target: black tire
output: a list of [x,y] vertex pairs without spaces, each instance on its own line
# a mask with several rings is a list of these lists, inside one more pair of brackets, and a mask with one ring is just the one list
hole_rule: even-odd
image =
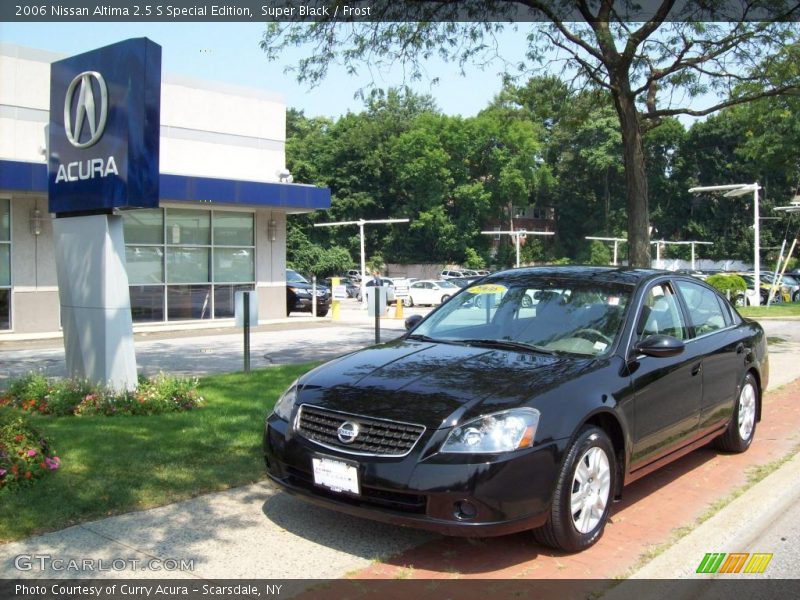
[[317,317],[325,317],[328,313],[328,309],[326,309],[322,311],[318,310],[317,313]]
[[793,302],[800,302],[800,290],[794,292],[792,299]]
[[744,307],[748,305],[745,294],[738,294],[734,299],[734,306],[740,307]]
[[408,297],[404,298],[403,301],[403,305],[406,307],[412,307],[413,305],[413,301],[409,295]]
[[758,386],[752,373],[748,372],[744,379],[737,396],[735,409],[725,432],[715,440],[717,447],[726,452],[740,453],[746,451],[750,446],[754,438],[757,422],[757,417],[761,400]]
[[450,297],[450,295],[446,294],[441,297],[440,305],[446,302]]
[[[541,544],[567,552],[578,552],[590,547],[600,539],[607,521],[617,483],[617,471],[614,448],[607,434],[602,429],[592,426],[585,426],[579,433],[568,450],[560,471],[550,510],[550,514],[547,523],[533,532],[536,540]],[[587,461],[600,455],[604,456],[607,463],[603,468],[604,476],[596,481],[589,477],[586,487],[578,485],[578,468],[582,462],[586,473]],[[588,501],[594,499],[595,509],[600,508],[599,503],[605,495],[603,506],[598,516],[592,509],[587,514],[585,506],[576,512],[572,510],[573,494],[578,494],[583,488],[582,497]],[[575,521],[580,522],[586,516],[588,522],[579,524],[585,531],[580,531]]]
[[525,294],[522,298],[521,302],[521,306],[524,308],[529,308],[533,306],[533,301],[531,297],[529,295]]

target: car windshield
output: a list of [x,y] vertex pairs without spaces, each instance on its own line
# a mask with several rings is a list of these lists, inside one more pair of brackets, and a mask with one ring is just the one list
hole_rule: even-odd
[[293,270],[287,269],[286,274],[286,281],[290,283],[308,283],[308,281],[300,274]]
[[439,280],[435,282],[439,287],[444,288],[458,288],[458,286],[448,280]]
[[626,285],[558,279],[553,281],[543,278],[533,278],[528,280],[501,281],[472,285],[449,301],[416,328],[410,336],[429,340],[550,353],[589,356],[602,356],[610,351],[622,328],[624,315],[629,303],[632,288]]

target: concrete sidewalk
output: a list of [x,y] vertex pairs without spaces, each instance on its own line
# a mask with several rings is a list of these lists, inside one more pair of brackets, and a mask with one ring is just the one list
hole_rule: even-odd
[[[160,508],[108,518],[0,546],[0,578],[86,577],[149,578],[338,578],[347,575],[362,578],[584,578],[620,576],[638,563],[643,548],[670,540],[674,528],[690,524],[715,499],[707,494],[709,487],[723,497],[746,480],[742,465],[767,463],[784,455],[794,443],[800,423],[800,385],[795,383],[775,393],[774,389],[800,376],[800,344],[787,339],[771,346],[771,389],[753,449],[743,455],[725,455],[704,449],[632,485],[601,542],[586,552],[570,557],[543,550],[524,534],[480,541],[448,538],[367,521],[317,508],[277,491],[265,482],[196,498]],[[369,323],[357,321],[345,324],[317,324],[307,329],[259,331],[253,347],[276,362],[320,359],[325,353],[340,354],[349,348],[371,344],[374,333]],[[137,341],[139,361],[193,374],[238,369],[240,334]],[[782,494],[772,487],[769,495],[789,502],[796,488],[796,460],[780,469]],[[0,360],[36,361],[44,350],[0,350]],[[672,554],[696,565],[700,548],[673,547],[657,559],[666,562]],[[735,506],[727,522],[740,527],[728,535],[735,540],[750,528],[750,522]],[[727,550],[703,545],[712,541],[712,520],[699,527],[702,552]],[[676,577],[690,567],[667,562],[654,567],[668,577]],[[387,322],[386,338],[402,332],[402,321]],[[69,560],[92,560],[93,569],[71,569]],[[164,570],[183,563],[185,570]],[[785,334],[787,328],[775,324],[773,328]],[[721,482],[725,490],[713,488]]]

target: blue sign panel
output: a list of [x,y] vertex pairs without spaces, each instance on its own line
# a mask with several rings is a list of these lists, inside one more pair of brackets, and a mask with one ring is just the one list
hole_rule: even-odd
[[65,215],[106,211],[119,207],[157,207],[159,199],[159,150],[160,126],[161,47],[145,38],[128,40],[53,63],[51,73],[48,178],[49,212]]

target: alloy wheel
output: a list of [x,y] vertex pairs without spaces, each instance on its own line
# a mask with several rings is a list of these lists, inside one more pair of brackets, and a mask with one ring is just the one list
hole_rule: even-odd
[[604,514],[609,499],[611,486],[611,471],[608,457],[603,449],[598,447],[592,447],[583,454],[576,467],[572,484],[571,505],[571,512],[573,523],[577,531],[583,534],[591,532],[600,522]]

